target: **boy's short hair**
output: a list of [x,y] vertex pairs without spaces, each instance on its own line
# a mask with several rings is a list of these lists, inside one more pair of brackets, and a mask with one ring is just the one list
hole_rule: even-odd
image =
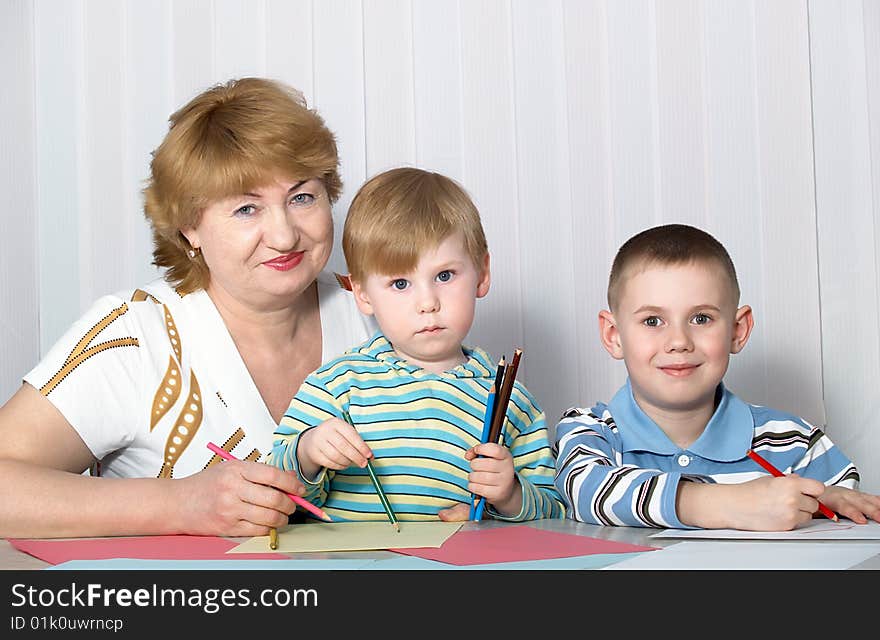
[[740,290],[734,265],[724,246],[710,234],[700,229],[682,224],[668,224],[647,229],[633,236],[620,247],[614,259],[608,283],[607,298],[609,307],[613,312],[619,302],[625,281],[636,269],[646,267],[652,264],[669,265],[679,265],[697,262],[714,262],[727,274],[734,297],[734,303],[738,305]]
[[389,170],[374,176],[359,189],[350,206],[344,226],[342,246],[351,277],[354,281],[361,281],[370,274],[390,274],[407,273],[416,268],[420,257],[425,251],[435,248],[452,233],[459,232],[463,234],[466,249],[476,267],[481,270],[488,248],[478,210],[464,188],[452,179],[440,174],[412,167],[402,167]]

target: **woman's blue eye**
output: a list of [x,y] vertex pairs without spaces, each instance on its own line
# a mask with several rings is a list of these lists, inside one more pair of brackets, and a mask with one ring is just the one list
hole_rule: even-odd
[[451,280],[453,273],[449,270],[444,270],[437,274],[437,280],[441,282],[447,282]]
[[256,206],[249,204],[238,208],[234,211],[234,215],[247,216],[253,215],[256,211]]
[[293,205],[301,207],[309,207],[315,202],[316,198],[313,194],[304,192],[298,193],[292,196],[290,203]]
[[397,290],[405,290],[408,285],[408,281],[405,279],[396,279],[391,282],[393,288]]

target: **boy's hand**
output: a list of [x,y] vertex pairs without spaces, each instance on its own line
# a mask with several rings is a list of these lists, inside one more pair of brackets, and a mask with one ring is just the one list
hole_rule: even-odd
[[297,449],[297,457],[303,478],[314,478],[322,467],[335,470],[343,469],[353,465],[363,468],[374,455],[353,426],[338,418],[331,418],[318,425],[308,429],[301,434]]
[[438,516],[441,521],[448,522],[452,522],[469,521],[470,507],[468,504],[463,504],[459,503],[453,507],[441,510],[438,512]]
[[483,443],[469,449],[465,454],[465,459],[471,461],[471,471],[468,476],[468,490],[477,495],[485,497],[486,501],[499,513],[506,516],[513,516],[519,513],[522,507],[522,490],[516,478],[512,455],[506,447],[493,443]]
[[822,495],[822,502],[840,516],[845,517],[859,524],[866,524],[870,518],[880,523],[880,496],[864,493],[860,491],[836,486],[828,486]]
[[683,523],[703,528],[729,528],[751,531],[787,531],[809,522],[818,510],[818,502],[825,489],[823,483],[812,479],[802,478],[794,473],[780,477],[763,477],[739,484],[704,484],[684,481],[680,483],[677,507],[679,518]]

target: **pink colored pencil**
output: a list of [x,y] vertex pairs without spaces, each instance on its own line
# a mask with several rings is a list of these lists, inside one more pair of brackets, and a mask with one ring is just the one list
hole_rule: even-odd
[[[298,496],[290,493],[284,492],[287,496],[297,504],[323,520],[328,521],[332,521],[330,517],[321,509]],[[207,447],[214,453],[225,460],[239,460],[235,456],[221,448],[212,442],[208,442]]]

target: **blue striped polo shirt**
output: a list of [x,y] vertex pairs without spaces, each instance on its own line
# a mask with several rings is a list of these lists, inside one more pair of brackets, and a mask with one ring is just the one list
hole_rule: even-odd
[[556,485],[568,508],[568,517],[593,524],[672,528],[695,528],[680,522],[675,509],[677,489],[681,480],[711,483],[743,483],[768,473],[746,455],[752,449],[785,474],[793,473],[831,485],[857,488],[859,477],[854,465],[819,428],[796,416],[774,409],[745,403],[721,384],[717,390],[718,406],[703,432],[691,446],[682,448],[672,442],[654,421],[644,413],[634,399],[629,379],[608,404],[600,403],[589,409],[570,408],[557,426],[554,447],[557,468]]

